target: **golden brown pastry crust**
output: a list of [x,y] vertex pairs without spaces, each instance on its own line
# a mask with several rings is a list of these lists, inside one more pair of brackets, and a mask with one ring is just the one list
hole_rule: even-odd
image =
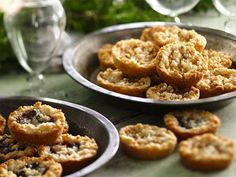
[[203,76],[203,72],[207,69],[206,61],[204,60],[202,55],[195,49],[192,43],[186,43],[182,42],[184,43],[174,43],[168,44],[162,47],[159,51],[156,58],[157,65],[156,68],[159,75],[169,84],[178,87],[188,87],[192,86],[198,82]]
[[232,64],[232,56],[226,54],[220,51],[216,51],[212,49],[204,49],[202,53],[202,54],[204,58],[207,62],[208,66],[209,71],[210,70],[218,68],[230,68]]
[[180,29],[179,27],[175,26],[153,26],[155,27],[146,28],[144,29],[142,34],[141,36],[141,40],[148,41],[152,41],[158,49],[168,44],[178,42],[189,42],[193,43],[195,48],[199,51],[201,52],[205,47],[207,42],[204,36],[201,35],[197,33],[193,30]]
[[116,67],[117,68],[125,74],[131,77],[139,77],[148,76],[156,73],[156,72],[155,68],[156,64],[155,58],[157,54],[157,51],[152,42],[146,42],[136,39],[129,39],[127,40],[123,40],[119,41],[113,46],[112,50],[113,60]]
[[164,115],[164,121],[166,128],[172,131],[178,138],[180,140],[186,139],[194,136],[206,133],[215,133],[219,127],[220,125],[220,119],[214,114],[207,111],[194,109],[190,109],[192,110],[187,110],[171,112]]
[[102,69],[111,68],[115,69],[116,68],[113,61],[112,53],[111,53],[113,45],[111,44],[107,44],[103,45],[99,50],[98,53],[98,57],[100,66]]
[[195,100],[199,99],[200,93],[199,89],[195,88],[196,87],[186,88],[179,88],[173,87],[165,83],[162,83],[156,86],[150,87],[149,88],[146,93],[146,97],[152,99],[160,100],[164,100],[171,101],[169,100],[182,101],[191,100]]
[[202,134],[204,135],[199,135],[181,142],[180,141],[179,148],[179,153],[182,163],[187,167],[193,170],[206,171],[212,171],[221,170],[225,168],[230,164],[233,159],[234,155],[234,142],[231,140],[222,136],[216,136],[212,134]]
[[63,113],[61,110],[50,107],[52,106],[46,105],[42,105],[41,102],[37,102],[32,106],[22,106],[20,107],[9,115],[8,124],[9,129],[12,135],[17,141],[29,144],[54,144],[56,141],[61,135],[63,131],[63,129],[65,125],[65,118]]
[[24,144],[17,142],[11,135],[3,134],[5,135],[0,136],[0,162],[3,162],[10,159],[14,159],[26,156],[33,156],[37,154],[36,150],[34,147],[30,146],[28,146]]
[[57,144],[50,146],[46,146],[42,145],[38,147],[38,152],[41,157],[47,158],[51,158],[58,162],[62,164],[63,169],[63,173],[67,174],[68,173],[72,172],[79,169],[79,168],[83,167],[95,159],[97,153],[98,147],[94,139],[84,136],[84,137],[79,135],[75,136],[73,136],[69,134],[64,134],[58,144]]
[[6,119],[0,114],[0,135],[4,134],[5,127],[6,123]]
[[196,85],[196,86],[200,91],[200,96],[203,97],[209,97],[218,95],[236,90],[236,70],[232,69],[222,68],[216,68],[218,69],[211,70],[205,73],[203,79],[200,80]]
[[129,125],[124,127],[120,129],[120,138],[123,149],[125,150],[127,154],[139,159],[148,160],[152,160],[160,158],[167,156],[173,152],[175,148],[177,140],[174,134],[170,131],[164,128],[162,128],[152,125],[137,123],[139,124],[133,125]]
[[150,85],[151,83],[151,81],[149,77],[137,78],[129,78],[126,76],[120,71],[116,69],[117,70],[113,70],[110,68],[103,72],[100,72],[97,76],[97,81],[99,85],[109,90],[115,91],[116,92],[133,96],[144,96],[146,91]]
[[46,159],[46,160],[42,158],[34,158],[25,157],[18,159],[14,160],[12,159],[5,162],[0,165],[0,177],[10,177],[23,176],[30,177],[34,176],[41,177],[60,177],[62,173],[62,169],[61,165],[53,160]]

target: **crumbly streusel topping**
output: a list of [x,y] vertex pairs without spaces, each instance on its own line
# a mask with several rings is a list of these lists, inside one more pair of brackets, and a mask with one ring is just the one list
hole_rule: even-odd
[[150,63],[155,63],[155,58],[157,53],[156,49],[152,43],[150,42],[146,42],[136,39],[130,39],[126,40],[122,40],[116,43],[112,49],[112,53],[114,57],[120,60],[127,60],[127,62],[130,62],[137,63],[140,65],[150,65]]
[[147,98],[162,100],[177,100],[175,101],[182,100],[194,100],[199,99],[200,93],[198,89],[194,87],[189,88],[191,89],[185,88],[181,89],[179,88],[175,88],[170,85],[165,84],[167,83],[162,83],[157,86],[150,87],[147,91],[146,94]]
[[163,144],[168,141],[170,140],[174,140],[175,138],[168,130],[164,128],[160,128],[156,126],[152,126],[140,123],[135,125],[126,127],[124,131],[126,136],[133,139],[135,141],[140,145],[146,145],[149,143],[159,144]]
[[109,68],[101,74],[101,77],[103,77],[103,79],[109,81],[107,82],[113,83],[117,85],[128,87],[129,86],[135,87],[147,85],[147,84],[150,85],[150,78],[146,77],[140,78],[131,78],[125,77],[123,73],[120,71],[116,69],[117,70],[113,70]]
[[208,69],[212,69],[221,68],[223,67],[230,68],[232,64],[232,56],[226,54],[222,52],[213,50],[211,49],[206,49],[204,50],[203,50],[202,54],[204,58],[207,62],[208,64]]
[[168,72],[176,72],[182,74],[194,72],[199,71],[203,71],[206,69],[206,65],[204,60],[202,56],[194,47],[191,43],[172,43],[174,44],[169,44],[163,47],[159,52],[157,57],[158,65],[159,68],[167,71]]

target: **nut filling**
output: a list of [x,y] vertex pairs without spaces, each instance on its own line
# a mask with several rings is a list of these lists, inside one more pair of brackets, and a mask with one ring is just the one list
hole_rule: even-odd
[[180,126],[186,128],[186,129],[190,129],[204,125],[208,124],[207,123],[207,120],[199,116],[197,117],[193,115],[190,117],[185,117],[181,115],[175,115],[178,121]]
[[15,171],[13,171],[17,176],[22,177],[36,176],[40,176],[45,174],[48,169],[47,167],[43,166],[43,165],[36,162],[35,162],[31,164],[28,164],[19,169],[18,169]]
[[17,141],[10,137],[12,136],[9,135],[5,135],[1,137],[0,138],[0,153],[3,154],[7,154],[14,151],[23,151],[25,150],[27,146],[25,145],[21,145],[17,143]]
[[38,126],[40,124],[50,122],[54,122],[54,121],[53,117],[51,117],[42,113],[39,109],[34,109],[32,110],[28,110],[24,112],[18,117],[16,121],[18,122],[16,123],[25,124],[32,124],[36,126]]

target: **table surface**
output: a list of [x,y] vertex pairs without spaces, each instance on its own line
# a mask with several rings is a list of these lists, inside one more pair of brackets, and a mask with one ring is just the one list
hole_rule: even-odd
[[[109,102],[100,95],[88,89],[83,87],[70,78],[66,73],[62,72],[60,73],[51,73],[45,74],[46,78],[46,83],[44,89],[46,92],[41,94],[41,96],[60,99],[83,105],[93,109],[99,112],[105,116],[115,124],[118,130],[124,125],[133,124],[138,122],[155,124],[163,127],[162,113],[145,113],[138,110],[126,108],[125,106],[118,106],[110,101]],[[219,172],[207,173],[195,172],[187,169],[181,165],[177,152],[175,152],[166,158],[153,161],[143,161],[134,159],[128,156],[120,148],[113,159],[105,165],[88,176],[91,177],[107,176],[120,177],[140,177],[144,176],[151,177],[157,176],[168,177],[174,177],[178,176],[185,177],[197,177],[201,176],[218,177],[224,176],[231,177],[235,176],[236,164],[236,160],[234,159],[231,165],[226,169]],[[23,72],[18,73],[12,72],[13,73],[1,74],[0,77],[0,96],[4,96],[19,95],[19,92],[27,88],[27,83],[26,81],[27,73]],[[235,116],[236,114],[236,101],[233,101],[232,103],[220,109],[212,111],[221,118],[222,124],[217,134],[221,134],[233,139],[236,141],[236,136],[235,132],[236,120]],[[206,26],[215,28],[222,29],[225,18],[220,16],[214,12],[205,13],[192,16],[183,17],[183,22],[188,22],[202,26]]]

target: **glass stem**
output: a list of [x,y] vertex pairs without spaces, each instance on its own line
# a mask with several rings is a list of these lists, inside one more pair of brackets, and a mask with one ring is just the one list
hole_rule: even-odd
[[174,20],[177,24],[180,24],[181,22],[180,18],[177,16],[176,17],[175,15]]
[[41,74],[33,73],[27,78],[27,82],[32,93],[33,92],[40,93],[43,89],[44,83],[45,85],[45,80],[43,75]]
[[229,16],[226,21],[224,23],[224,29],[225,31],[230,33],[231,31],[231,30],[228,26],[228,25],[231,20],[231,18]]

